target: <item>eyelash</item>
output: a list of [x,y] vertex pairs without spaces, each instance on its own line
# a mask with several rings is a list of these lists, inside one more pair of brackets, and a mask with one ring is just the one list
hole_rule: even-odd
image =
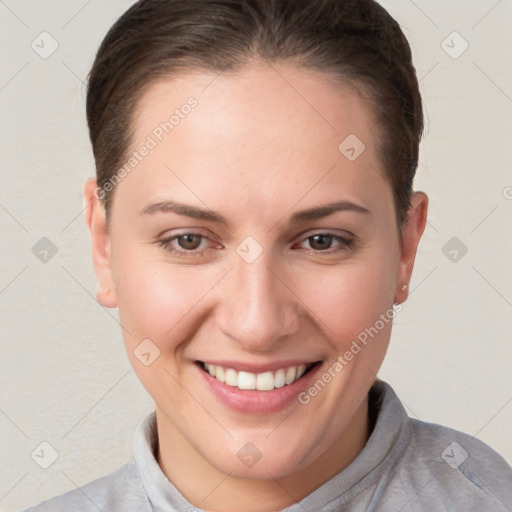
[[[193,250],[177,249],[171,245],[172,243],[180,238],[188,236],[195,236],[201,238],[201,242],[205,240],[211,242],[211,239],[202,233],[192,232],[188,232],[165,238],[158,241],[159,245],[166,251],[176,255],[188,257],[200,257],[206,249],[197,249]],[[353,248],[355,241],[356,240],[347,238],[327,232],[318,232],[304,238],[301,243],[305,242],[318,236],[332,237],[333,242],[338,242],[339,246],[333,250],[333,249],[318,250],[312,249],[303,249],[309,254],[321,255],[326,254],[334,254]]]

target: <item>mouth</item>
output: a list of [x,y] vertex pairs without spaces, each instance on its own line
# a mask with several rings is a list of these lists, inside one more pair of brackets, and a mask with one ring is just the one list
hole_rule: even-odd
[[271,371],[267,371],[259,373],[254,373],[246,371],[239,371],[233,368],[197,361],[196,364],[206,373],[221,383],[227,386],[241,390],[254,391],[271,391],[290,386],[301,379],[319,365],[321,361],[284,367]]

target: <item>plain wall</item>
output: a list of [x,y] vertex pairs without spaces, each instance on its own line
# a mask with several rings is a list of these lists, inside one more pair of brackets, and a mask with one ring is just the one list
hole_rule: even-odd
[[[0,281],[1,394],[0,405],[1,458],[0,465],[0,511],[16,511],[76,487],[117,469],[132,457],[132,437],[137,424],[152,408],[152,402],[133,373],[124,350],[116,311],[103,309],[95,300],[96,282],[91,260],[89,239],[83,218],[82,185],[95,171],[84,117],[85,80],[100,42],[110,26],[133,2],[126,0],[9,0],[0,3],[1,66],[0,71],[0,224],[1,228]],[[479,437],[512,463],[512,364],[510,353],[512,322],[512,181],[510,120],[512,116],[512,1],[382,0],[383,5],[399,20],[412,46],[424,99],[427,126],[415,188],[430,195],[429,223],[419,249],[409,299],[395,321],[389,352],[379,375],[394,387],[412,417],[446,425]],[[45,441],[59,453],[57,461],[44,470],[30,456]],[[58,42],[58,49],[45,60],[32,48],[32,41],[40,53],[49,52],[52,42],[45,31]],[[35,256],[42,249],[49,250],[47,263]],[[470,47],[456,59],[463,46],[463,37]],[[456,249],[460,258],[454,263],[450,258]]]

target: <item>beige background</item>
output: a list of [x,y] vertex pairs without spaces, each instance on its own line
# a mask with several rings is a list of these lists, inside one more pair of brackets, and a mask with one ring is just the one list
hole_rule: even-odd
[[[124,351],[115,311],[105,310],[94,301],[96,286],[82,211],[81,184],[95,173],[84,119],[84,82],[97,47],[111,24],[133,2],[126,0],[0,0],[0,144],[0,234],[1,388],[0,411],[0,511],[15,511],[78,486],[118,468],[131,457],[133,430],[153,405],[131,370]],[[510,353],[512,322],[512,168],[511,164],[512,72],[512,0],[477,0],[385,0],[381,1],[401,23],[412,45],[425,102],[428,124],[416,186],[431,196],[430,219],[420,250],[412,284],[413,293],[395,323],[391,347],[380,376],[391,383],[413,417],[444,424],[479,437],[512,462],[512,360]],[[48,443],[58,452],[58,458],[47,470],[40,467],[30,454],[51,453]],[[44,263],[34,255],[49,245],[35,246],[45,236],[59,251]],[[44,60],[39,54],[51,51],[53,39],[60,46]],[[452,263],[449,252],[457,249],[460,260]],[[456,245],[443,249],[454,236]],[[469,250],[462,258],[461,243]],[[466,40],[470,46],[460,57]]]

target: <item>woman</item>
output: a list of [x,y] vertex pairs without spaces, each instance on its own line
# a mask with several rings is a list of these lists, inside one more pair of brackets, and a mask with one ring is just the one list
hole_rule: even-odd
[[374,0],[141,0],[119,19],[102,43],[90,75],[86,109],[98,178],[86,182],[87,219],[99,285],[98,300],[105,307],[118,307],[126,348],[135,372],[155,402],[155,411],[142,422],[134,439],[134,459],[115,473],[30,510],[178,511],[209,510],[218,511],[509,510],[512,505],[512,470],[500,456],[478,440],[447,428],[410,419],[390,386],[377,378],[391,335],[392,320],[407,297],[416,251],[427,220],[428,196],[412,189],[423,125],[422,106],[409,46],[397,23]]

